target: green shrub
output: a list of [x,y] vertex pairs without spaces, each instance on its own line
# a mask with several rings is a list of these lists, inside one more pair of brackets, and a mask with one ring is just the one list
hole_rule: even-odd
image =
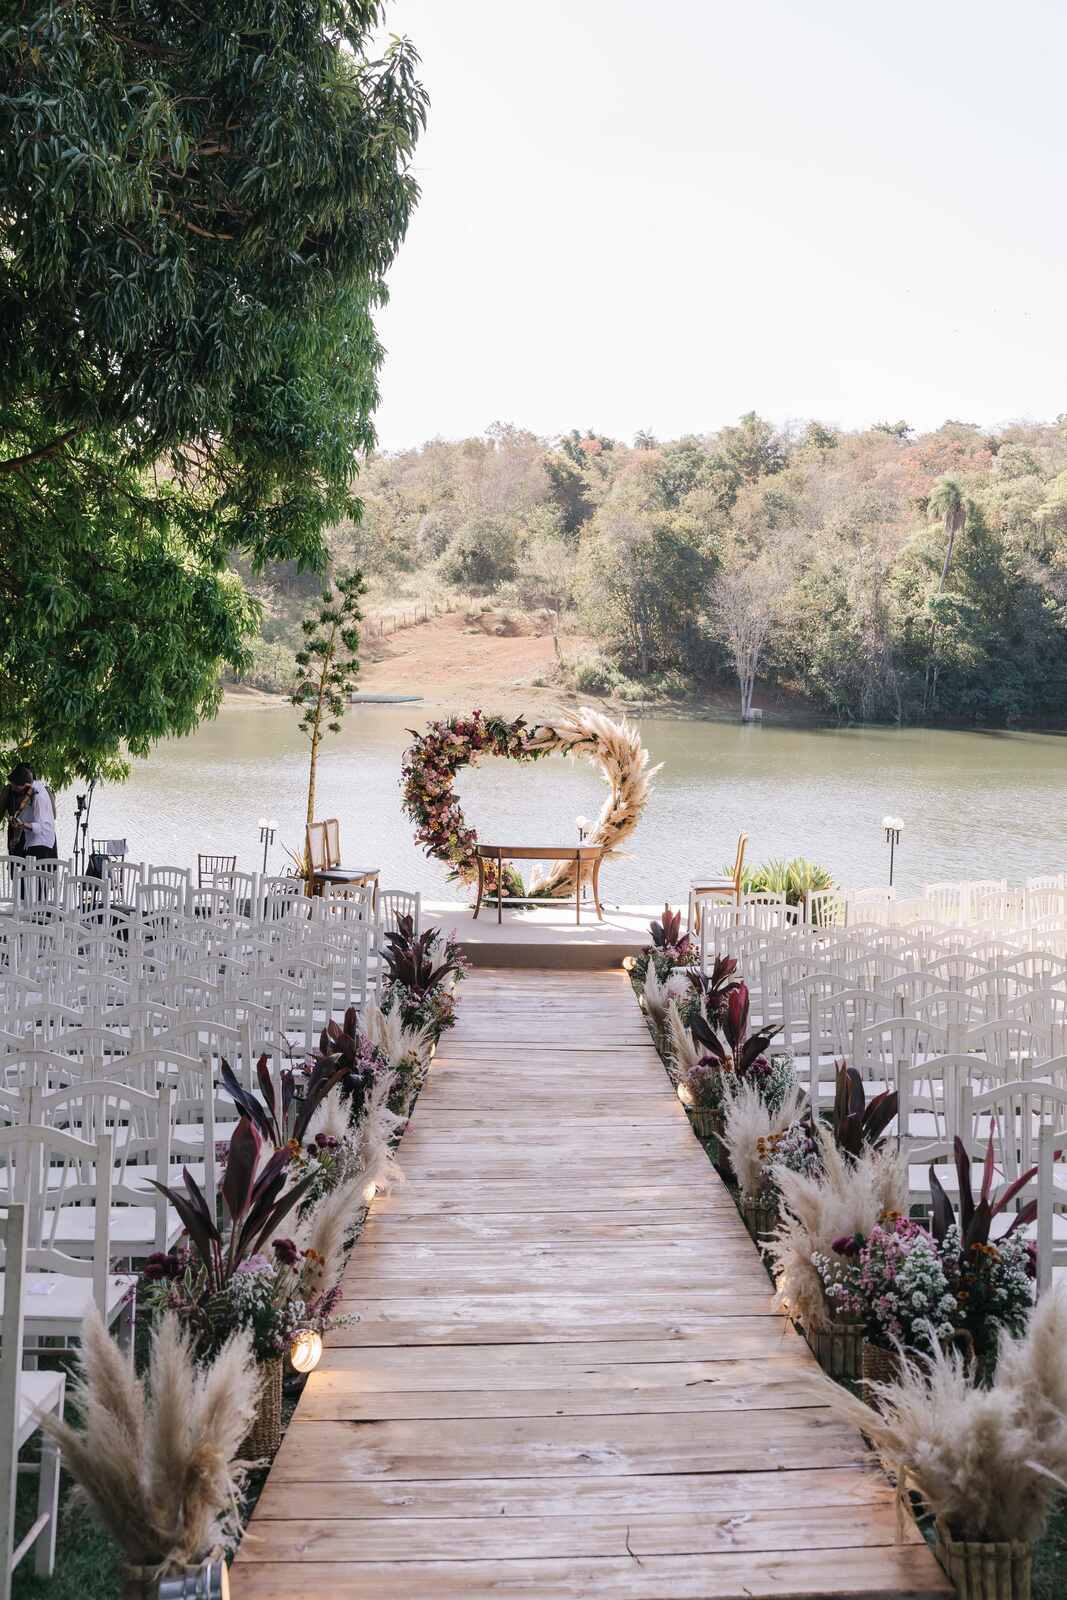
[[270,692],[289,693],[296,683],[297,670],[294,652],[286,645],[279,641],[268,642],[260,637],[251,642],[250,651],[253,664],[241,675],[240,682],[251,687]]
[[609,695],[615,692],[622,680],[621,675],[615,666],[600,656],[582,659],[575,663],[572,670],[574,685],[576,692],[597,695]]
[[[835,885],[830,870],[800,856],[787,862],[773,859],[761,865],[747,868],[742,873],[742,893],[785,893],[787,905],[799,905],[807,894],[822,890],[832,889]],[[733,869],[732,863],[723,868],[725,876],[731,876]]]
[[517,575],[520,544],[515,528],[505,520],[486,516],[472,520],[459,530],[441,559],[440,571],[449,582],[477,590],[490,589],[501,583],[513,580]]

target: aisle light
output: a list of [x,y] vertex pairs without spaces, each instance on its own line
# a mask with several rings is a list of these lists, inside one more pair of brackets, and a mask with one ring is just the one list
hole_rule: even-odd
[[323,1353],[323,1343],[321,1335],[316,1330],[304,1328],[295,1332],[290,1349],[290,1358],[293,1368],[300,1373],[309,1373],[317,1367]]
[[200,1567],[160,1576],[154,1592],[159,1600],[229,1600],[230,1592],[227,1563],[223,1557],[205,1561]]

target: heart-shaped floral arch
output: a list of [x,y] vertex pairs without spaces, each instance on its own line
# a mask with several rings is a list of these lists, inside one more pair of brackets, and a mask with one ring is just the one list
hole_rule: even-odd
[[[561,713],[555,720],[530,727],[522,716],[514,720],[485,715],[479,710],[431,723],[422,735],[411,730],[415,742],[405,753],[402,770],[403,805],[416,826],[416,838],[429,855],[450,865],[452,877],[471,885],[477,878],[477,833],[465,820],[454,787],[457,771],[489,754],[527,762],[555,752],[586,757],[598,765],[611,790],[585,843],[605,847],[609,857],[635,829],[645,805],[655,773],[637,730],[624,721],[617,722],[589,708]],[[530,887],[538,897],[563,896],[574,892],[576,866],[562,861]],[[522,893],[517,874],[511,884]]]

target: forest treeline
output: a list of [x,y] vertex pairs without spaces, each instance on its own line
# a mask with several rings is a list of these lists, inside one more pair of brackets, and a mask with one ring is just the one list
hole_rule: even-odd
[[[783,431],[751,413],[716,433],[662,441],[641,433],[630,444],[584,429],[550,440],[500,424],[483,436],[373,456],[360,477],[363,520],[334,528],[329,539],[337,567],[361,566],[380,595],[422,579],[503,605],[558,607],[562,623],[597,641],[597,657],[579,664],[580,688],[607,692],[627,679],[659,692],[685,696],[733,680],[745,709],[757,678],[803,698],[820,713],[855,720],[955,720],[991,724],[1061,717],[1067,696],[1067,419],[989,431],[957,421],[920,436],[902,422],[849,433],[816,423]],[[289,607],[279,597],[304,585],[291,573],[276,573],[263,650],[284,648]]]

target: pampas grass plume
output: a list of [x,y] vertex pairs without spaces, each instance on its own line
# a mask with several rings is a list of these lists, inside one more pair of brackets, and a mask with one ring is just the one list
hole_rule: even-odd
[[939,1350],[921,1363],[904,1360],[897,1382],[872,1385],[879,1407],[869,1406],[829,1380],[818,1380],[821,1397],[837,1413],[867,1434],[892,1472],[905,1475],[953,1538],[978,1542],[1033,1541],[1043,1532],[1051,1505],[1067,1478],[1067,1419],[1061,1405],[1067,1389],[1067,1291],[1061,1286],[1039,1300],[1025,1333],[1017,1338],[1003,1335],[996,1372],[988,1389],[974,1386],[958,1353]]
[[[701,1052],[683,1020],[676,1001],[671,999],[666,1010],[667,1042],[670,1069],[675,1082],[683,1079],[697,1066],[701,1058]],[[649,973],[654,970],[650,962]]]
[[773,1135],[783,1133],[796,1121],[802,1109],[804,1098],[799,1088],[795,1087],[785,1095],[781,1106],[775,1113],[770,1111],[752,1084],[742,1082],[736,1089],[728,1092],[724,1108],[724,1142],[742,1196],[756,1197],[763,1185],[767,1163],[759,1152],[758,1144]]
[[127,1357],[110,1338],[95,1308],[84,1321],[80,1372],[71,1391],[84,1425],[79,1429],[48,1415],[40,1417],[42,1428],[56,1440],[76,1484],[75,1497],[88,1505],[122,1550],[128,1564],[157,1570],[197,1564],[235,1539],[239,1529],[237,1506],[246,1471],[235,1459],[255,1414],[260,1378],[247,1331],[233,1337],[209,1366],[197,1365],[190,1342],[173,1314],[164,1314],[154,1330],[146,1379],[138,1380]]
[[823,1172],[817,1178],[795,1173],[781,1166],[774,1169],[781,1204],[777,1237],[769,1246],[777,1283],[776,1305],[794,1314],[810,1332],[827,1328],[829,1318],[822,1280],[812,1261],[813,1252],[832,1254],[832,1241],[846,1234],[868,1233],[888,1210],[907,1214],[909,1198],[907,1158],[888,1146],[876,1151],[865,1151],[855,1163],[844,1156],[836,1146],[831,1132],[820,1123],[815,1126]]

